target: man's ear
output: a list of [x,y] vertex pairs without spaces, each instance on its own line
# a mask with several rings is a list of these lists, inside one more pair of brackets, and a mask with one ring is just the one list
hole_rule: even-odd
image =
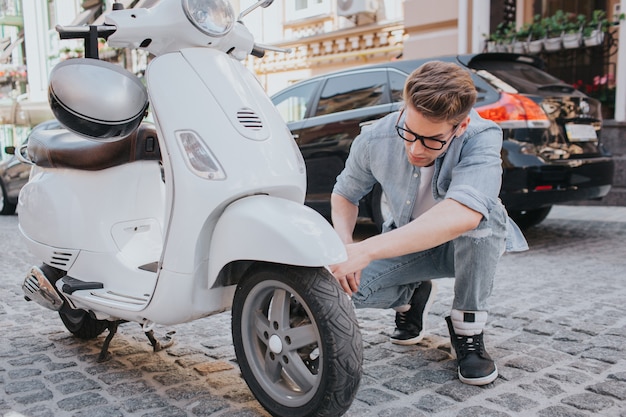
[[465,132],[471,120],[469,116],[459,124],[459,127],[455,135],[457,137],[462,136]]

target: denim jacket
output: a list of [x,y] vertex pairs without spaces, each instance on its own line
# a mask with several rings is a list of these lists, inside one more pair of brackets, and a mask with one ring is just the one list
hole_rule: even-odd
[[[364,128],[359,136],[354,140],[344,169],[338,177],[333,192],[358,205],[360,199],[370,192],[373,186],[378,182],[384,191],[393,217],[386,224],[384,229],[388,230],[390,226],[400,227],[410,222],[420,182],[420,168],[410,164],[407,158],[404,142],[397,134],[395,127],[398,116],[395,112]],[[465,132],[461,136],[454,138],[445,152],[436,159],[432,185],[433,196],[436,201],[450,198],[480,213],[487,219],[493,210],[506,210],[498,198],[502,179],[502,163],[500,153],[502,145],[502,131],[494,122],[481,118],[473,109],[470,114],[470,122]],[[506,251],[521,251],[529,248],[522,233],[515,223],[507,216],[507,228]]]

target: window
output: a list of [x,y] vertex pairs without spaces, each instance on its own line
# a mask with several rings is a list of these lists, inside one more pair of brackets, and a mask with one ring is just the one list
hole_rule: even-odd
[[286,21],[290,21],[299,20],[313,17],[321,15],[328,15],[331,11],[331,0],[289,0],[285,2]]
[[271,99],[283,118],[287,123],[303,120],[310,105],[312,100],[312,96],[316,90],[319,83],[319,81],[315,81],[295,87]]
[[389,73],[389,81],[390,85],[391,101],[395,103],[396,102],[403,102],[403,94],[404,86],[407,76],[406,74],[390,70]]
[[329,78],[322,92],[316,112],[316,116],[384,104],[388,101],[385,96],[386,81],[387,79],[385,71],[369,71]]

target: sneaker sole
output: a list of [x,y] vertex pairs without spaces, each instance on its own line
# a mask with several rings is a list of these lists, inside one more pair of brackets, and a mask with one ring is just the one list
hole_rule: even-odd
[[486,385],[494,381],[498,376],[498,371],[496,366],[495,370],[490,374],[484,377],[478,378],[466,378],[461,375],[460,369],[458,369],[458,376],[460,381],[465,384],[477,386]]
[[425,334],[425,325],[427,316],[430,309],[434,301],[437,291],[437,285],[434,279],[431,283],[431,290],[427,302],[423,311],[422,318],[422,322],[424,325],[424,327],[418,336],[410,339],[402,340],[398,339],[390,338],[390,342],[393,344],[406,346],[411,345],[417,344],[424,338]]

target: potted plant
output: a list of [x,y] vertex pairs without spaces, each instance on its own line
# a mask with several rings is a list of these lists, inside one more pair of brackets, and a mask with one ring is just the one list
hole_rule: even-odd
[[528,23],[523,25],[520,29],[514,32],[514,37],[512,43],[512,52],[515,53],[523,54],[527,52],[527,47],[529,38],[531,34],[531,24]]
[[488,52],[509,52],[510,50],[512,41],[515,35],[515,30],[513,24],[509,23],[501,22],[496,28],[495,32],[489,35],[487,42],[487,48]]
[[561,10],[557,10],[554,15],[543,19],[542,23],[546,29],[546,37],[544,40],[544,49],[548,52],[552,52],[560,50],[562,46],[562,38],[567,20],[567,14]]
[[584,45],[588,47],[600,45],[604,39],[604,34],[608,27],[608,20],[606,17],[606,12],[603,10],[594,10],[592,14],[591,20],[587,23],[583,29],[583,41]]
[[614,15],[614,22],[609,21],[606,16],[606,12],[603,10],[594,10],[592,14],[592,19],[587,23],[583,29],[583,42],[585,46],[596,46],[602,44],[604,37],[610,26],[615,25],[626,17],[624,13]]
[[573,49],[581,47],[582,37],[582,31],[585,25],[586,19],[585,15],[580,14],[574,18],[574,14],[570,13],[566,14],[567,18],[564,23],[563,32],[563,47],[567,49]]
[[537,54],[541,52],[543,48],[543,41],[546,36],[547,32],[544,23],[541,18],[541,15],[538,14],[533,17],[533,21],[529,27],[529,33],[527,41],[526,48],[527,52],[531,54]]

